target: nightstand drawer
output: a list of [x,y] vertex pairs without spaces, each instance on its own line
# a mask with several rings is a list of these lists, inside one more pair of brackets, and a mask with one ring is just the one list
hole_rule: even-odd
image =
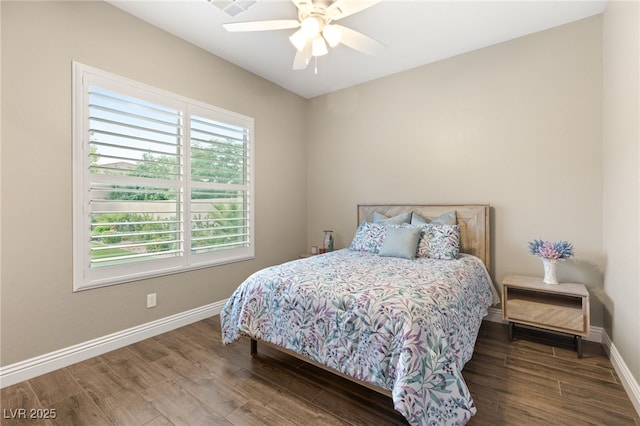
[[509,321],[514,321],[524,323],[531,325],[545,325],[559,331],[565,331],[574,334],[586,335],[582,305],[580,299],[570,298],[564,301],[562,297],[560,300],[535,297],[538,295],[518,295],[516,296],[512,294],[512,298],[507,301],[508,306],[507,311],[508,315],[505,319]]

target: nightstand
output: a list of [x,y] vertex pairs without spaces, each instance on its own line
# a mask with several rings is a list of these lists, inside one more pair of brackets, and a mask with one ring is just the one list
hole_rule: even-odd
[[512,341],[515,323],[557,332],[573,335],[578,357],[582,357],[582,336],[588,336],[590,327],[589,294],[584,284],[574,283],[544,284],[542,278],[517,275],[507,275],[503,281],[503,298],[502,302],[503,318],[509,322],[509,340]]

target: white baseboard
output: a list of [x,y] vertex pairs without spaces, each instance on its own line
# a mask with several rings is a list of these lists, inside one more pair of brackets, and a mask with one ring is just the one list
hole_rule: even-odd
[[[591,326],[589,335],[585,340],[596,342],[601,344],[607,353],[610,360],[614,368],[620,379],[622,384],[637,412],[640,416],[640,386],[637,381],[631,373],[620,354],[606,332],[602,327]],[[503,319],[502,312],[499,308],[489,308],[489,313],[484,319],[488,321],[506,323]]]
[[608,354],[610,360],[619,378],[639,416],[640,414],[640,386],[637,381],[631,373],[617,349],[606,332],[604,332],[602,344],[605,350]]
[[223,300],[131,328],[46,354],[22,361],[0,368],[0,389],[44,374],[137,342],[210,317],[219,314],[227,300]]

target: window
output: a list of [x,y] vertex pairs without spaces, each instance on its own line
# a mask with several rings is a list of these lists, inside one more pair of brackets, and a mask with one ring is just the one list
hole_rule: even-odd
[[73,63],[74,89],[74,163],[74,291],[253,258],[254,252],[253,163],[253,119],[135,82],[81,64]]

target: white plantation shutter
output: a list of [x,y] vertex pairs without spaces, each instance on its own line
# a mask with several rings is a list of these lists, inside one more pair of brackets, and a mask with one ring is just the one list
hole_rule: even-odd
[[90,183],[89,191],[90,247],[89,268],[179,256],[183,253],[183,231],[179,220],[183,216],[181,188],[181,171],[183,167],[182,145],[184,132],[182,111],[151,103],[96,87],[91,85],[88,89],[89,99],[88,138],[90,153],[89,173]]
[[200,115],[191,114],[190,121],[191,208],[191,250],[195,253],[201,253],[247,247],[250,243],[250,214],[252,210],[249,195],[250,170],[249,134],[246,128],[219,122]]
[[74,62],[74,291],[245,259],[253,258],[253,180],[252,119],[112,75]]

